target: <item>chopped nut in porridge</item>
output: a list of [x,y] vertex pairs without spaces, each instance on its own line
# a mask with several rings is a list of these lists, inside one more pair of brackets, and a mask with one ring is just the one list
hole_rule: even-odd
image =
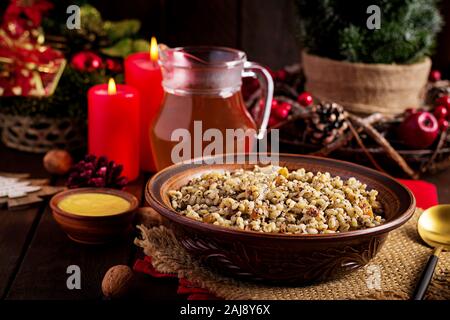
[[314,173],[299,169],[291,172],[287,169],[273,166],[263,167],[256,166],[252,171],[240,169],[232,172],[224,172],[214,171],[193,179],[186,185],[177,190],[170,190],[169,195],[172,206],[178,213],[195,220],[216,225],[261,232],[274,233],[307,234],[334,233],[373,227],[383,223],[382,207],[377,199],[378,191],[368,190],[366,185],[354,178],[343,180],[339,176],[334,177],[327,173]]

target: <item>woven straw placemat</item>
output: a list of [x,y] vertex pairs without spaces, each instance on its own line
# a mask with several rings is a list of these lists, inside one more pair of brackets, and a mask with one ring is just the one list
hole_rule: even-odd
[[[378,255],[366,266],[339,279],[304,287],[292,287],[272,286],[240,281],[217,274],[207,268],[191,257],[179,244],[173,233],[163,226],[148,228],[143,225],[138,226],[141,232],[141,239],[135,239],[136,245],[142,247],[145,254],[151,256],[153,265],[156,270],[163,273],[175,273],[180,278],[185,278],[198,286],[206,289],[220,298],[229,299],[281,300],[286,299],[312,300],[329,299],[339,300],[350,299],[409,299],[432,250],[422,243],[416,231],[416,224],[421,211],[417,210],[413,218],[402,227],[390,233],[388,238]],[[426,299],[450,299],[450,253],[443,252],[441,256],[432,282],[426,295]]]

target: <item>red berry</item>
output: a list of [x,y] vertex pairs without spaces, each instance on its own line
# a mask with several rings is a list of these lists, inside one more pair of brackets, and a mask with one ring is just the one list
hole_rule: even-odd
[[269,119],[268,126],[271,128],[277,125],[280,121],[273,116],[272,115]]
[[443,96],[442,96],[437,99],[436,98],[435,105],[438,106],[445,106],[448,110],[450,107],[450,96],[446,95],[445,95]]
[[430,72],[429,79],[431,82],[435,82],[441,80],[441,72],[437,70],[433,70]]
[[271,109],[273,110],[277,108],[279,104],[279,102],[277,100],[273,99],[271,103]]
[[305,107],[306,107],[310,106],[313,102],[313,98],[311,94],[307,92],[304,92],[300,94],[297,99],[298,103]]
[[273,110],[273,116],[280,120],[283,120],[287,118],[292,107],[289,103],[285,102],[282,102],[278,107]]
[[440,105],[442,106],[437,106],[434,110],[434,114],[438,120],[441,119],[446,119],[446,118],[448,114],[448,109],[444,106]]
[[[271,109],[272,111],[278,107],[279,102],[277,100],[273,99],[271,102]],[[261,113],[265,107],[265,100],[260,100],[259,103],[259,108],[261,109]]]
[[285,81],[287,77],[287,71],[283,69],[279,70],[278,70],[275,75],[275,78],[280,81]]
[[446,119],[442,118],[441,118],[438,123],[439,124],[439,128],[441,131],[445,131],[447,130],[449,126],[449,122]]

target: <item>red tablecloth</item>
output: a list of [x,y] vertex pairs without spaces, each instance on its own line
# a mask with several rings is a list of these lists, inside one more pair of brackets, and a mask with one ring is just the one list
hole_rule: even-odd
[[[426,209],[437,204],[438,204],[437,186],[427,182],[418,180],[405,180],[399,179],[399,181],[409,188],[413,193],[416,199],[418,209],[419,208]],[[177,293],[181,295],[186,295],[188,300],[206,300],[219,299],[210,293],[205,289],[199,288],[183,278],[180,278]],[[175,274],[166,274],[158,272],[153,268],[151,257],[146,257],[143,259],[138,259],[134,265],[134,271],[147,274],[150,276],[157,278],[174,278],[178,276]]]

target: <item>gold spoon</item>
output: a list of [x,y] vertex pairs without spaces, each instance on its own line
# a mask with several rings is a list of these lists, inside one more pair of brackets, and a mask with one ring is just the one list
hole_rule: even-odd
[[417,285],[413,296],[413,300],[422,300],[434,273],[434,271],[438,261],[440,253],[444,250],[450,250],[450,205],[437,205],[426,210],[422,213],[418,221],[418,232],[423,241],[436,250],[434,252],[430,257],[426,266]]

